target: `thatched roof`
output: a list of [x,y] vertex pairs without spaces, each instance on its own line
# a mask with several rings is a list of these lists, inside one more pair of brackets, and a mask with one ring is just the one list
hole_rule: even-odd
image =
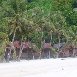
[[25,48],[32,48],[32,46],[30,42],[22,42],[22,47]]
[[43,48],[51,48],[52,47],[50,43],[44,43],[43,46]]
[[20,45],[21,47],[19,40],[18,42],[17,40],[13,42],[14,46],[15,47],[20,48]]

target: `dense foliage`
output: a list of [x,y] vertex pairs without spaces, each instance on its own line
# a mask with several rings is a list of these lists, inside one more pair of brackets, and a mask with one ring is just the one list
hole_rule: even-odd
[[68,42],[69,44],[69,42],[73,44],[76,44],[77,42],[77,10],[76,12],[77,5],[77,1],[75,0],[0,0],[0,43],[4,42],[4,40],[14,41],[16,39],[21,40],[25,39],[30,41],[34,43],[40,48],[42,43],[42,41],[49,42],[54,45],[54,44],[59,43]]

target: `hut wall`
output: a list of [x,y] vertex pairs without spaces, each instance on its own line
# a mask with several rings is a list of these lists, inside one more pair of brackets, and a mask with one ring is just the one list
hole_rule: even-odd
[[60,58],[69,57],[69,50],[68,49],[64,49],[59,52],[59,56]]
[[74,48],[73,51],[73,57],[77,56],[77,48]]
[[33,59],[33,54],[32,49],[28,49],[28,59]]
[[42,58],[47,58],[51,57],[51,50],[48,48],[44,48],[46,49],[43,49],[41,54]]
[[21,59],[28,59],[28,54],[27,49],[24,49],[22,50]]
[[69,57],[69,50],[65,50],[63,54],[64,57]]

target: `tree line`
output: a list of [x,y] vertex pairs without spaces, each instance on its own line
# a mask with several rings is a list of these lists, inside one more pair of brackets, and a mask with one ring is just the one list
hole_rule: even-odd
[[20,40],[27,40],[33,42],[31,43],[35,43],[38,48],[41,48],[42,46],[42,41],[44,41],[48,43],[51,42],[52,45],[57,44],[64,43],[64,42],[69,44],[70,42],[73,45],[77,45],[77,9],[76,11],[77,5],[77,1],[75,0],[0,0],[0,49],[1,47],[0,52],[1,52],[0,54],[2,54],[4,49],[5,45],[11,41],[12,43],[15,39]]

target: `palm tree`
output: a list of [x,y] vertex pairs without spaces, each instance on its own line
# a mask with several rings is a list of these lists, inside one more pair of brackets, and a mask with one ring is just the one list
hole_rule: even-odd
[[[13,43],[17,34],[20,35],[23,33],[23,30],[22,30],[24,26],[27,26],[22,24],[26,22],[26,20],[25,22],[27,15],[26,16],[27,12],[27,1],[23,0],[22,1],[20,0],[5,0],[7,1],[3,1],[1,5],[1,7],[3,11],[4,14],[3,18],[7,21],[8,27],[9,32],[8,32],[10,37],[10,35],[13,35],[12,41]],[[19,33],[18,34],[18,32],[19,32]]]
[[59,51],[61,40],[61,36],[63,35],[63,31],[66,24],[65,22],[65,18],[64,17],[60,11],[55,11],[57,12],[51,12],[51,23],[53,23],[54,31],[55,34],[57,34],[58,40],[58,45],[59,43],[58,50]]

